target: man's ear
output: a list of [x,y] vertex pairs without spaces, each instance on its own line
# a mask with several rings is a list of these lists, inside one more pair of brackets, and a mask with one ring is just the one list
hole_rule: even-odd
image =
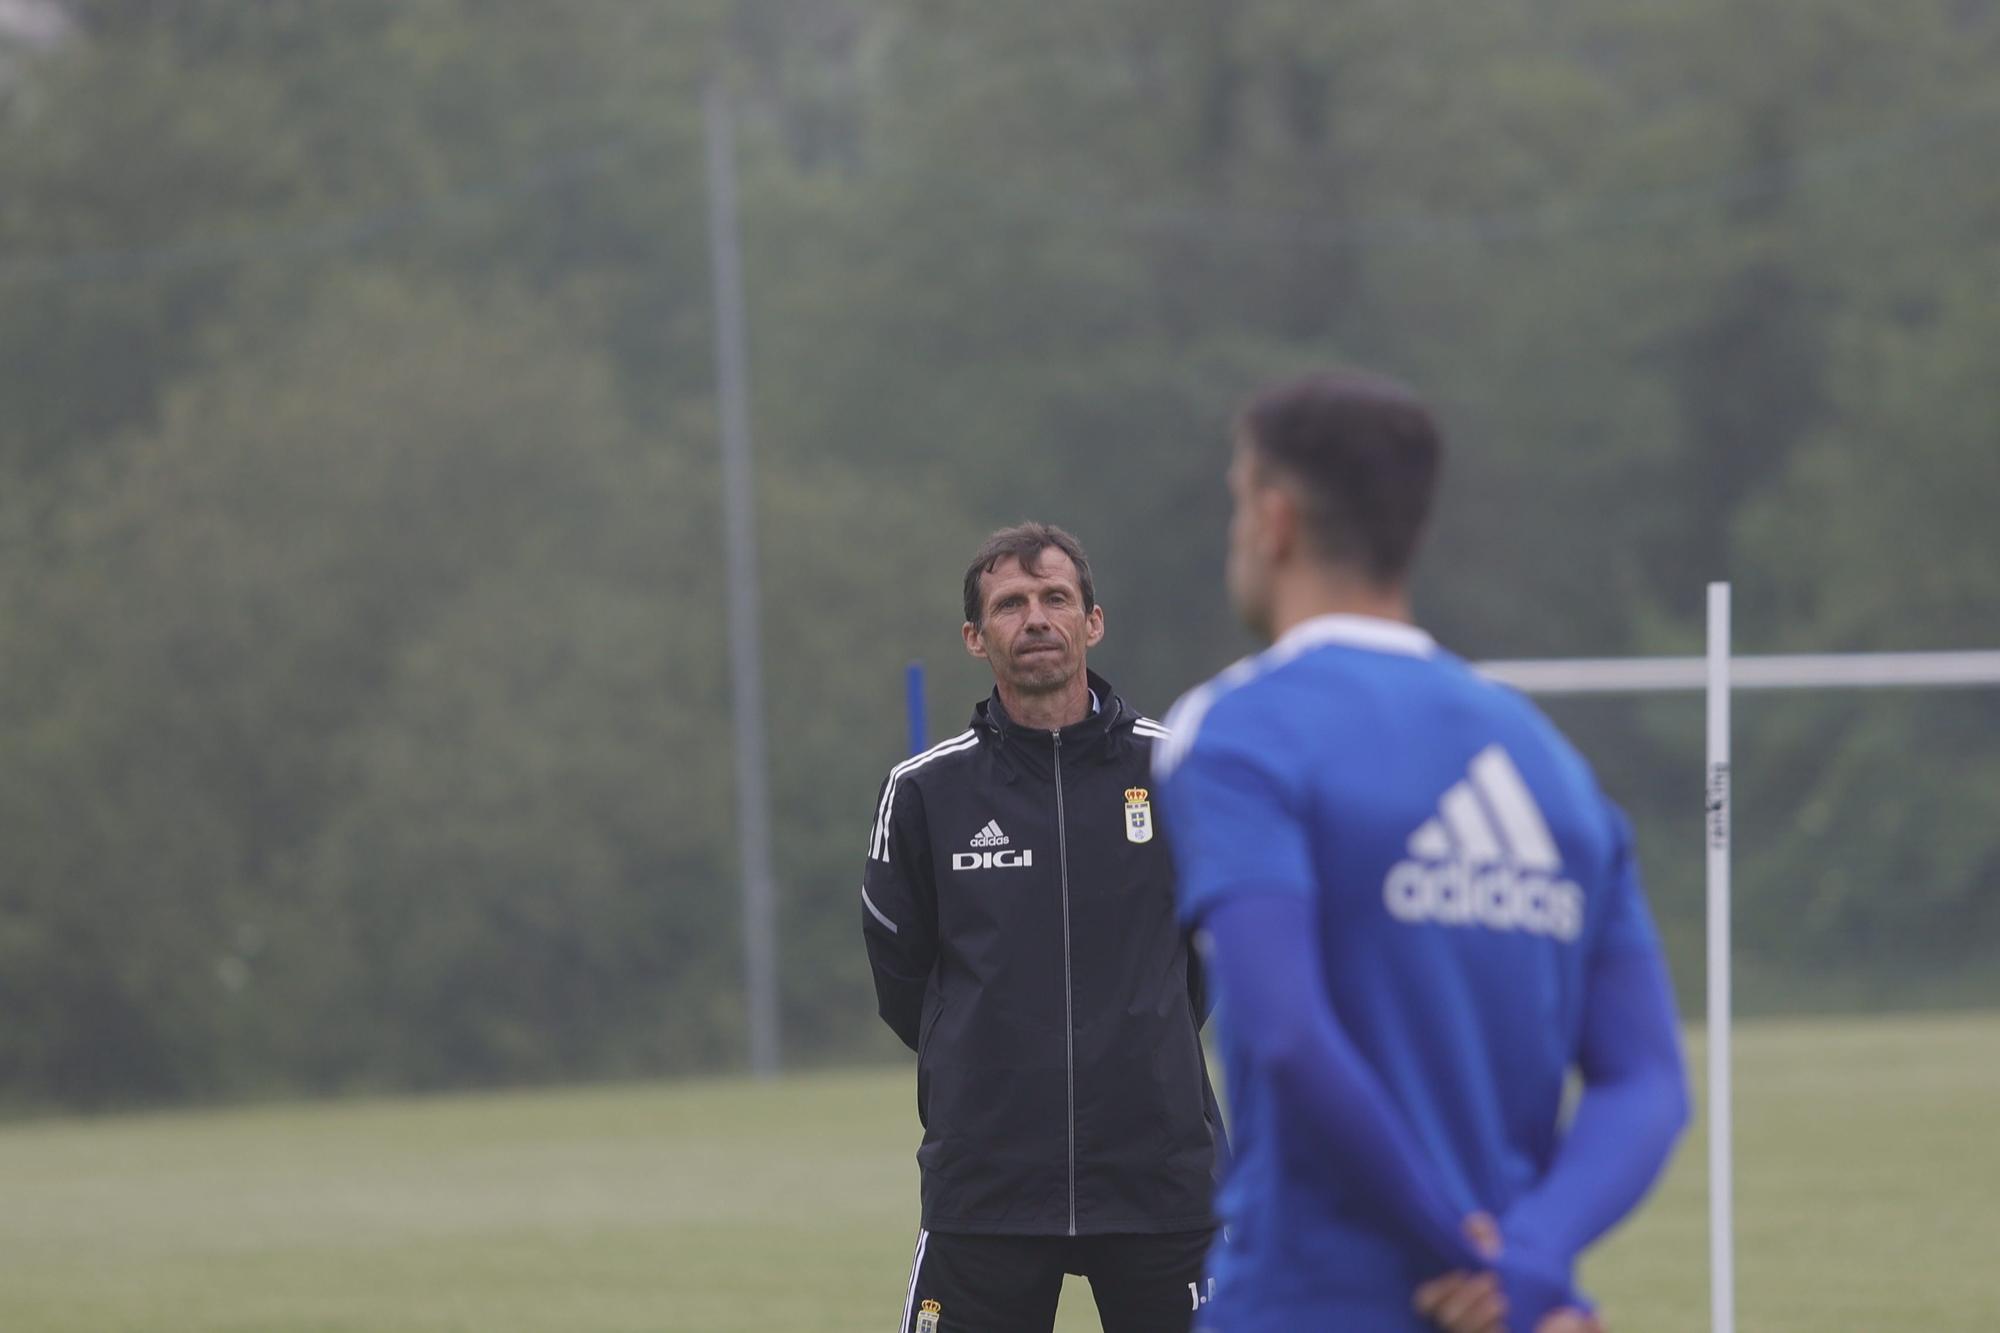
[[1094,647],[1103,639],[1105,631],[1104,610],[1102,603],[1094,604],[1086,619],[1086,647]]
[[1298,555],[1303,538],[1303,513],[1297,495],[1287,485],[1272,485],[1259,488],[1255,502],[1259,509],[1259,532],[1267,559],[1274,564],[1288,563]]
[[972,657],[983,660],[987,659],[988,654],[985,648],[979,627],[969,621],[962,624],[962,635],[966,649]]

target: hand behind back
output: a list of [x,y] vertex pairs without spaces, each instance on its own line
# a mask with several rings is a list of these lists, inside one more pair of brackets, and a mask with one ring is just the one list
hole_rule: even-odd
[[[1506,1320],[1506,1304],[1497,1274],[1489,1270],[1456,1270],[1420,1285],[1413,1297],[1413,1308],[1446,1333],[1511,1333]],[[1538,1321],[1533,1333],[1607,1333],[1601,1318],[1577,1307],[1565,1307],[1549,1313]],[[1503,1244],[1496,1221],[1486,1213],[1475,1213],[1466,1218],[1463,1231],[1482,1257],[1497,1260]]]

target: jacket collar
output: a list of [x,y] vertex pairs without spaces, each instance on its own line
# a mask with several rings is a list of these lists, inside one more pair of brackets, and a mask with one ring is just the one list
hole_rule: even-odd
[[[1064,744],[1086,742],[1106,734],[1121,724],[1130,721],[1129,711],[1107,681],[1095,672],[1086,670],[1087,683],[1096,703],[1094,711],[1082,720],[1060,729]],[[1010,739],[1040,741],[1052,734],[1048,730],[1025,726],[1013,720],[1007,713],[996,689],[975,707],[971,724],[976,731]]]

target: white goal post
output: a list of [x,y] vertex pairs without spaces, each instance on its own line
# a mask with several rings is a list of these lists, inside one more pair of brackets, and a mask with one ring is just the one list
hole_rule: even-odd
[[1533,695],[1560,696],[1705,691],[1707,705],[1704,816],[1706,854],[1707,1031],[1711,1310],[1712,1333],[1735,1333],[1730,1030],[1731,1026],[1730,865],[1730,699],[1733,690],[2000,686],[2000,651],[1805,654],[1733,656],[1730,645],[1730,584],[1710,583],[1707,590],[1707,651],[1705,657],[1665,657],[1486,661],[1476,665],[1481,672]]

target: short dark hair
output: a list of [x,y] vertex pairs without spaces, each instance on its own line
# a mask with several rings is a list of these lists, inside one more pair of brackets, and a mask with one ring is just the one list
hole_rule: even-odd
[[982,544],[966,570],[963,588],[965,620],[977,627],[983,622],[982,576],[1008,557],[1016,559],[1024,571],[1032,575],[1039,574],[1039,562],[1042,551],[1052,546],[1066,555],[1075,566],[1085,613],[1089,613],[1095,605],[1093,580],[1087,555],[1076,538],[1058,526],[1036,522],[1024,522],[993,532]]
[[1355,569],[1377,585],[1397,584],[1408,576],[1431,508],[1442,463],[1443,441],[1431,413],[1410,389],[1386,377],[1356,371],[1328,371],[1276,384],[1258,394],[1240,418],[1240,435],[1259,460],[1285,473],[1297,486],[1303,501],[1308,535],[1325,560]]

